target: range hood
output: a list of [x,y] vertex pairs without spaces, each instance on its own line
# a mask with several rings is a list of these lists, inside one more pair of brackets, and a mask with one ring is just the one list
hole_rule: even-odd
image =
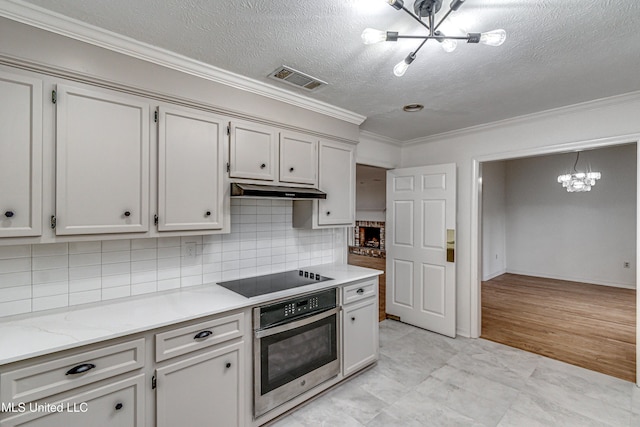
[[231,197],[262,198],[281,199],[326,199],[326,193],[314,188],[289,187],[269,185],[238,183],[231,183]]

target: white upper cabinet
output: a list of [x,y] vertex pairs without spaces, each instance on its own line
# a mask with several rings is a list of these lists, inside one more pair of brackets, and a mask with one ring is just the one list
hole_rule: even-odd
[[318,212],[317,225],[354,225],[355,217],[355,146],[321,140],[319,151],[319,189],[327,193],[327,199],[318,201]]
[[162,231],[177,230],[194,230],[221,229],[223,225],[223,149],[226,131],[226,123],[224,119],[215,115],[177,107],[160,107],[158,123],[159,150],[158,155],[158,229]]
[[149,227],[149,104],[140,99],[105,90],[88,90],[59,84],[57,89],[56,142],[56,214],[57,222],[56,235],[80,234],[146,232]]
[[279,182],[317,185],[317,140],[310,136],[302,134],[289,132],[281,132],[280,137]]
[[42,81],[34,78],[0,72],[0,145],[0,237],[37,236],[41,234],[42,224]]
[[248,122],[231,122],[230,127],[230,177],[235,178],[241,178],[270,181],[274,181],[276,177],[276,155],[278,132],[273,128]]

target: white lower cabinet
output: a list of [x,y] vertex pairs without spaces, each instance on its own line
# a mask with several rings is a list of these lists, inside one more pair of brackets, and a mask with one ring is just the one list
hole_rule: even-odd
[[247,368],[244,364],[243,348],[244,344],[242,341],[178,361],[156,369],[156,426],[161,427],[190,426],[217,426],[232,427],[244,425],[244,372]]
[[13,408],[13,412],[24,411],[18,415],[0,421],[0,426],[5,427],[121,427],[145,427],[144,410],[145,406],[144,395],[144,374],[140,374],[120,381],[105,381],[97,383],[88,391],[82,392],[69,398],[57,401],[43,401],[17,404]]
[[[342,314],[343,334],[343,376],[348,376],[373,363],[378,359],[378,315],[377,278],[366,282],[345,286],[343,290],[343,302],[356,300],[343,306]],[[371,289],[375,290],[372,294]]]

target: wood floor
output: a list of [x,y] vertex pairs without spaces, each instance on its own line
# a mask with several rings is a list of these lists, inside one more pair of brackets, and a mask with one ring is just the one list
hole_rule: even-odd
[[505,274],[482,283],[482,338],[501,343],[633,382],[636,378],[636,349],[636,291],[634,290],[511,274]]
[[[371,268],[384,271],[386,267],[386,259],[353,254],[349,253],[348,256],[348,264],[358,266]],[[379,322],[386,318],[386,275],[383,274],[379,276]]]

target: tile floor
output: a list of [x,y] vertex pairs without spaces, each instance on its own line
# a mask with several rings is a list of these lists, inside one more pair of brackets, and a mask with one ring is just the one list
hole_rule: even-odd
[[328,427],[481,426],[563,426],[640,426],[640,390],[635,384],[482,339],[473,340],[459,337],[451,339],[397,322],[386,320],[380,324],[380,360],[374,368],[343,384],[273,424],[274,427],[324,426]]

